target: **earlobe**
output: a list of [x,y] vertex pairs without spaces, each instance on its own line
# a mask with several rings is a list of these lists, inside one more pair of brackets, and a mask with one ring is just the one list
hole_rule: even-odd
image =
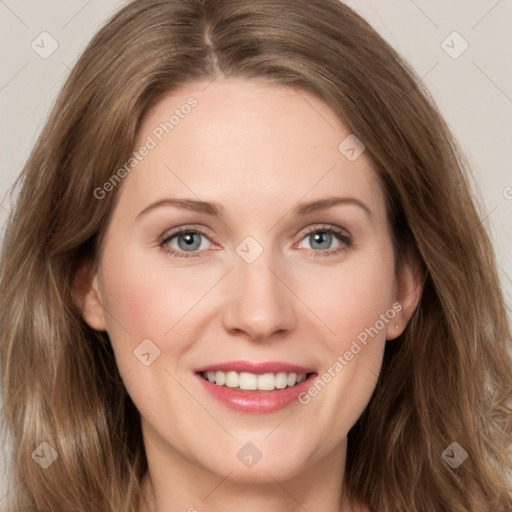
[[97,275],[92,275],[92,267],[90,263],[86,262],[81,262],[77,265],[74,277],[72,289],[73,300],[75,304],[81,311],[81,315],[87,324],[92,328],[99,331],[106,331],[106,325],[104,312],[101,295],[98,288],[98,282]]
[[391,340],[397,338],[404,330],[408,322],[414,313],[420,301],[423,288],[423,276],[418,263],[413,257],[404,263],[401,267],[397,278],[396,301],[393,308],[397,313],[394,319],[388,323],[386,339]]

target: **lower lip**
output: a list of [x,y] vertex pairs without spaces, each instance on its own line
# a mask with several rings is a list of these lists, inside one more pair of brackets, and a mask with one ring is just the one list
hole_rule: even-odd
[[196,373],[196,376],[209,394],[223,404],[236,411],[257,414],[262,414],[274,412],[283,409],[298,400],[298,395],[309,387],[316,374],[309,375],[307,379],[300,384],[282,389],[276,389],[272,391],[242,391],[237,388],[232,388],[225,386],[219,386],[206,380],[200,375]]

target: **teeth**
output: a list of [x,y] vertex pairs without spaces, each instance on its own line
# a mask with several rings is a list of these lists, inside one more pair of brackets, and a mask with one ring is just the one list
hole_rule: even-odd
[[231,388],[235,388],[239,387],[242,390],[250,390],[271,391],[275,389],[282,389],[294,386],[306,380],[308,374],[302,373],[303,374],[280,372],[276,374],[270,373],[258,375],[245,372],[238,373],[233,371],[224,372],[222,371],[208,371],[201,374],[204,379],[210,382],[220,386],[224,385]]
[[240,389],[245,390],[256,390],[258,387],[258,377],[257,375],[245,372],[239,374],[239,384]]
[[261,390],[267,391],[271,391],[275,389],[275,378],[274,374],[270,373],[266,374],[260,375],[259,374],[257,378],[258,382],[258,389]]
[[224,372],[218,371],[216,372],[215,373],[215,380],[210,382],[214,382],[218,384],[219,385],[224,385],[226,381],[226,377]]
[[295,385],[297,381],[297,374],[295,373],[291,373],[287,375],[287,386],[291,386],[290,387]]
[[275,387],[278,389],[283,389],[288,386],[287,385],[287,374],[283,372],[281,372],[276,375],[275,383]]
[[238,387],[239,382],[239,378],[237,373],[233,371],[230,371],[226,373],[225,378],[225,385],[228,387]]

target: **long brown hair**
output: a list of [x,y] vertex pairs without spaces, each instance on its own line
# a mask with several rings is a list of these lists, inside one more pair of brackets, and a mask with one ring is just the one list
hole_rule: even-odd
[[[20,190],[5,232],[0,279],[0,348],[5,437],[11,435],[13,488],[8,511],[136,511],[147,468],[138,412],[126,392],[106,333],[93,331],[83,320],[73,300],[72,283],[78,260],[97,261],[97,249],[122,182],[100,200],[94,194],[129,158],[142,117],[164,95],[195,80],[215,80],[218,76],[265,79],[314,94],[332,108],[365,145],[385,193],[399,264],[409,257],[419,262],[425,283],[420,304],[400,338],[386,346],[382,372],[368,407],[350,432],[345,481],[350,497],[380,512],[511,511],[512,499],[506,476],[512,462],[506,456],[512,442],[510,331],[491,244],[471,193],[468,166],[433,101],[413,71],[363,19],[337,0],[135,0],[119,11],[94,37],[68,77],[50,116],[15,186]],[[58,454],[58,461],[42,471],[31,455],[44,442]],[[469,454],[467,460],[454,470],[441,455],[455,441]]]

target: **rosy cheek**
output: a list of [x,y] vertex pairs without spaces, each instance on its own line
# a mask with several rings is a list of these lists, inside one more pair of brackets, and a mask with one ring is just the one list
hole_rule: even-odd
[[146,273],[138,269],[130,275],[126,274],[117,282],[115,295],[116,299],[116,309],[119,319],[130,333],[133,343],[139,339],[149,338],[154,339],[155,343],[165,345],[169,333],[173,328],[187,313],[197,301],[197,287],[188,285],[170,272],[163,271]]

